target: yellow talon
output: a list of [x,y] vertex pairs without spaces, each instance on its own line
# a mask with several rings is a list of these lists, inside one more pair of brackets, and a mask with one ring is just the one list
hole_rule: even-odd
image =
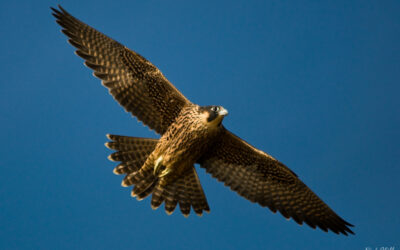
[[[163,157],[161,156],[156,160],[153,173],[155,175],[153,176],[158,176],[159,178],[163,177],[167,175],[172,171],[171,168],[167,168],[164,166],[162,164]],[[165,169],[162,169],[163,168]]]
[[160,178],[165,176],[169,174],[171,171],[171,169],[169,168],[167,168],[163,170],[158,177],[160,177]]
[[162,165],[161,163],[163,158],[161,155],[156,161],[155,164],[153,173],[156,177],[157,175],[158,171],[159,173],[160,168]]

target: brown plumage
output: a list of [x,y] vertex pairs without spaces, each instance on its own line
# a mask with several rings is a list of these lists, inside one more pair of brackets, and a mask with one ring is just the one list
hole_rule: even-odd
[[59,10],[52,8],[58,24],[63,27],[62,32],[69,37],[69,42],[77,49],[76,54],[83,58],[87,66],[94,70],[94,75],[102,80],[102,84],[107,87],[110,93],[127,111],[161,135],[160,139],[139,138],[113,135],[108,135],[110,142],[105,143],[107,147],[116,151],[109,156],[109,160],[121,162],[114,169],[114,174],[125,174],[122,186],[134,186],[131,194],[139,200],[151,195],[151,206],[156,209],[164,202],[166,213],[171,214],[178,204],[183,215],[188,216],[191,208],[200,216],[204,211],[209,212],[209,207],[193,164],[199,163],[206,171],[245,198],[262,206],[267,206],[274,212],[279,211],[285,218],[293,218],[299,225],[304,222],[313,228],[318,227],[325,231],[330,230],[338,234],[353,234],[349,227],[353,226],[342,219],[332,210],[301,181],[294,172],[272,157],[250,145],[224,128],[222,121],[227,112],[223,107],[217,106],[201,107],[190,102],[172,85],[154,65],[138,54],[73,17],[59,6]]

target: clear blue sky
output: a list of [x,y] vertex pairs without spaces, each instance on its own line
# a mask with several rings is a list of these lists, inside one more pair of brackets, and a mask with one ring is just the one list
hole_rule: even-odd
[[[1,49],[0,116],[1,141],[0,152],[0,249],[323,249],[363,249],[367,247],[400,247],[400,194],[400,108],[400,1],[309,1],[180,1],[0,1],[0,45]],[[141,54],[154,63],[178,89],[192,101],[201,105],[219,104],[227,108],[231,113],[224,121],[225,126],[255,146],[267,152],[287,165],[342,217],[355,225],[356,236],[346,237],[311,229],[297,224],[241,198],[199,168],[198,172],[211,208],[211,213],[200,218],[192,214],[187,220],[177,212],[168,217],[162,209],[152,211],[148,199],[141,202],[131,198],[129,189],[120,187],[121,177],[111,173],[115,164],[106,159],[110,151],[104,147],[106,133],[148,137],[158,136],[124,112],[73,52],[50,13],[49,7],[59,3],[75,16]]]

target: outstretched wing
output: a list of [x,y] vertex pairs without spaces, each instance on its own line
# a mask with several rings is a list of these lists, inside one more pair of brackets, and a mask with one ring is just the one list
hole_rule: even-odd
[[257,202],[262,206],[267,206],[274,212],[279,211],[284,217],[288,218],[292,217],[300,226],[304,221],[313,228],[317,226],[325,231],[330,230],[338,234],[341,233],[345,235],[348,233],[355,234],[348,228],[352,225],[342,219],[332,210],[299,179],[296,174],[284,165],[267,154],[253,147],[225,129],[222,134],[215,144],[199,161],[201,165],[206,171],[245,198],[253,202]]
[[129,112],[158,133],[162,135],[178,115],[183,106],[190,102],[169,82],[157,68],[144,58],[137,53],[130,50],[121,44],[82,22],[72,16],[59,5],[59,10],[52,8],[53,14],[57,19],[57,23],[64,28],[62,32],[69,37],[70,44],[77,48],[76,54],[85,59],[85,65],[94,70],[94,75],[102,80],[102,84],[108,88],[111,95]]

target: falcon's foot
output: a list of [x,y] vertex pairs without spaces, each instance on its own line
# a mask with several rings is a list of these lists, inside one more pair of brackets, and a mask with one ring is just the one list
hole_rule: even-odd
[[155,164],[153,174],[154,172],[154,176],[158,176],[160,178],[165,176],[171,173],[171,168],[166,168],[162,163],[163,157],[161,156],[156,160]]

